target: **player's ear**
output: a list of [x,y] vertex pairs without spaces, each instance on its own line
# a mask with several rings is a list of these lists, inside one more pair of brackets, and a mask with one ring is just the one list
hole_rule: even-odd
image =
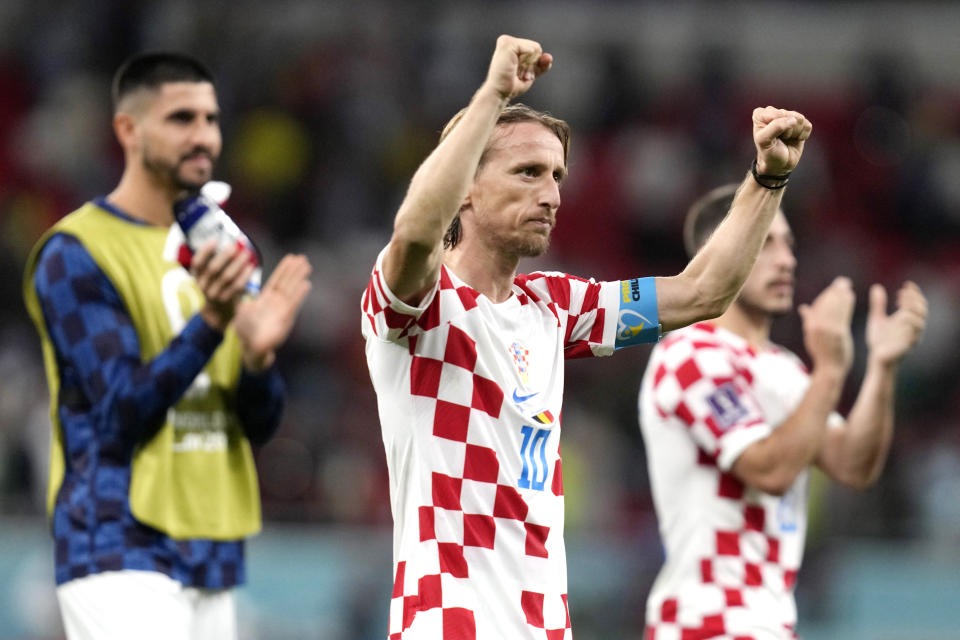
[[458,214],[462,216],[466,211],[472,210],[472,202],[470,192],[464,199],[460,207]]
[[135,144],[136,140],[136,122],[133,116],[124,112],[119,112],[114,115],[113,122],[114,131],[117,138],[122,147],[126,150]]

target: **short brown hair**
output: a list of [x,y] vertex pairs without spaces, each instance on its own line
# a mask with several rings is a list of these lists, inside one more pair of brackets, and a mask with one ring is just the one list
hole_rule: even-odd
[[729,212],[736,194],[740,186],[739,182],[714,188],[695,202],[688,210],[684,223],[683,236],[685,250],[690,258],[704,245]]
[[[545,112],[539,111],[522,103],[515,103],[504,108],[496,121],[496,127],[525,122],[539,123],[554,133],[562,144],[564,165],[566,166],[570,146],[571,130],[568,123]],[[443,240],[444,249],[453,248],[459,243],[462,232],[459,214],[457,214],[446,231]],[[467,109],[466,106],[452,117],[445,126],[441,133],[439,141],[443,141],[463,117]],[[478,170],[484,166],[493,136],[482,153],[478,166]]]

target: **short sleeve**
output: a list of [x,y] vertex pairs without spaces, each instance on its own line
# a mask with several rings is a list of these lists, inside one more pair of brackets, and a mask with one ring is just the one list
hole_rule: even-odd
[[[623,291],[632,281],[618,281],[600,282],[557,272],[535,272],[518,278],[517,283],[526,294],[536,302],[544,304],[555,314],[564,330],[564,352],[567,359],[610,355],[619,347],[628,346],[621,336],[626,336],[631,340],[650,342],[659,338],[659,325],[655,319],[656,307],[655,290],[642,284],[644,304],[653,308],[654,318],[653,323],[635,322],[632,317],[621,322]],[[652,326],[654,338],[649,339]]]
[[728,471],[746,448],[769,435],[773,428],[766,422],[746,376],[739,369],[729,350],[722,343],[681,339],[659,346],[653,385],[654,401],[658,411],[663,415],[677,417],[687,428],[690,435],[701,450],[714,459],[721,470]]
[[565,337],[565,358],[569,359],[573,358],[610,355],[614,352],[616,338],[617,282],[598,282],[567,276],[569,295],[561,300],[565,303],[568,316]]
[[385,247],[379,254],[361,301],[362,323],[362,332],[366,339],[376,338],[383,341],[398,342],[408,337],[415,329],[417,322],[433,303],[439,288],[439,280],[425,296],[418,306],[411,306],[399,299],[388,287],[382,274],[382,264],[386,251]]

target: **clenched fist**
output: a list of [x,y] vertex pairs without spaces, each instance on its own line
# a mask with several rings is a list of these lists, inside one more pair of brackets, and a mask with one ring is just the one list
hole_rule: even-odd
[[550,69],[553,59],[551,55],[543,52],[540,44],[534,41],[501,34],[497,41],[495,51],[491,60],[486,83],[498,92],[502,98],[508,100],[524,93],[531,87],[535,79]]
[[752,116],[754,141],[757,151],[757,173],[764,175],[781,175],[793,170],[797,164],[802,154],[804,143],[810,136],[813,126],[801,113],[768,106],[755,109]]

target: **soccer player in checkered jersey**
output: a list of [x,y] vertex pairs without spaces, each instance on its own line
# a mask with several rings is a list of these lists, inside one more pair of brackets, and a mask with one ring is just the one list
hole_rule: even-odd
[[217,250],[215,241],[198,249],[189,273],[178,259],[187,249],[172,210],[175,199],[208,183],[221,148],[218,104],[211,74],[198,60],[180,53],[139,53],[122,64],[114,79],[114,130],[124,151],[125,169],[117,188],[66,216],[43,235],[29,258],[24,281],[25,301],[41,338],[51,397],[52,445],[48,501],[55,544],[55,579],[66,635],[72,640],[200,640],[237,638],[233,587],[245,582],[244,538],[260,528],[260,504],[251,444],[266,441],[278,426],[283,404],[283,382],[274,364],[276,350],[286,339],[309,288],[309,264],[303,256],[285,255],[255,300],[241,300],[252,269],[248,254],[233,247]]
[[[813,364],[809,372],[797,356],[769,340],[772,320],[792,311],[795,263],[792,232],[782,211],[777,211],[753,269],[734,303],[716,320],[698,323],[667,335],[653,350],[641,385],[639,411],[654,499],[666,558],[647,601],[647,640],[678,640],[685,638],[785,639],[797,637],[794,591],[805,539],[808,468],[815,464],[836,482],[862,489],[876,482],[887,457],[893,431],[895,378],[899,362],[919,338],[925,325],[926,301],[918,286],[907,281],[897,293],[897,309],[888,316],[886,290],[877,283],[871,287],[866,325],[867,367],[860,389],[846,421],[835,411],[854,354],[850,327],[855,299],[851,281],[839,276],[809,304],[799,305],[806,349]],[[685,223],[685,243],[689,255],[701,251],[737,196],[737,184],[713,189],[692,207]]]
[[[562,121],[511,101],[551,67],[552,57],[534,41],[500,36],[486,78],[468,106],[450,120],[437,147],[418,169],[396,216],[392,239],[378,257],[361,304],[368,366],[376,392],[389,471],[394,530],[394,580],[387,635],[390,640],[571,639],[567,601],[562,477],[559,439],[565,358],[609,355],[619,347],[658,340],[661,329],[673,329],[723,313],[746,278],[781,196],[748,176],[728,219],[702,251],[679,276],[596,282],[553,271],[517,275],[518,259],[544,253],[560,207],[560,184],[567,170],[568,126]],[[812,126],[800,113],[767,107],[752,114],[760,179],[773,179],[795,167]]]

